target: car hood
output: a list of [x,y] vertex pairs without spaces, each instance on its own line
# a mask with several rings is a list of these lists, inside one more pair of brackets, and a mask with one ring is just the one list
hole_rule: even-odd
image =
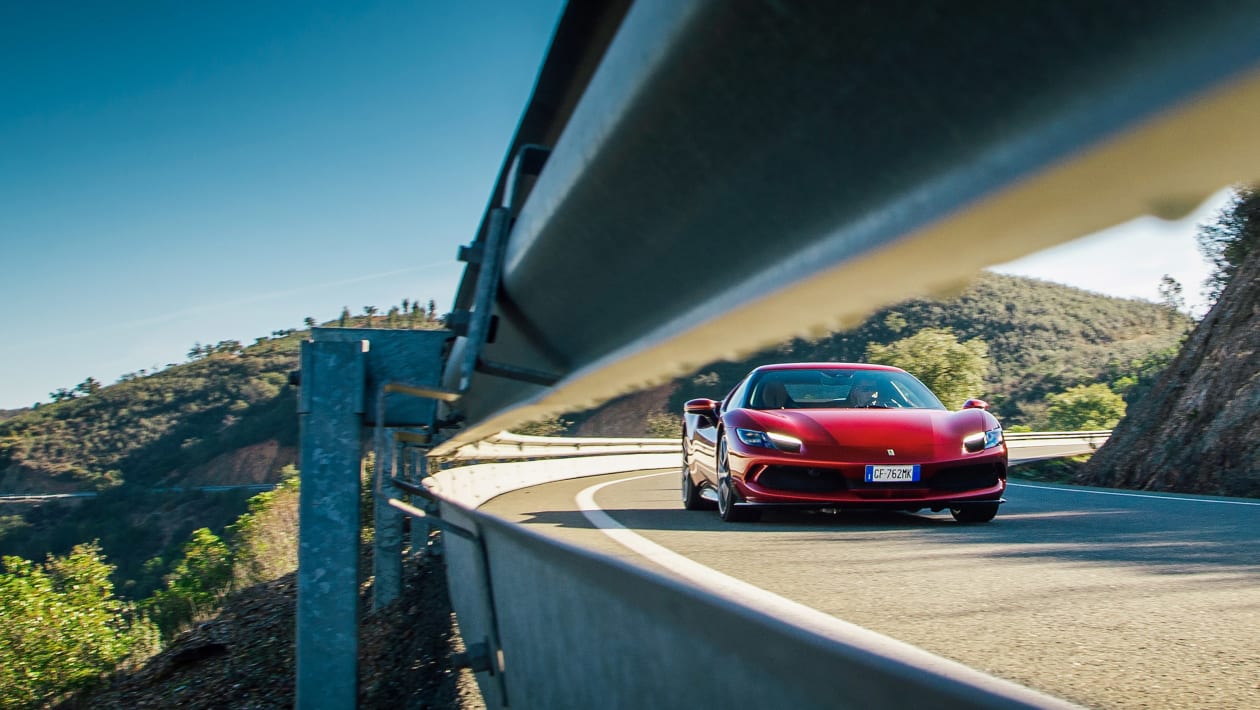
[[918,462],[962,456],[962,437],[997,426],[992,416],[980,410],[951,411],[924,409],[873,409],[856,409],[744,410],[755,423],[766,430],[796,437],[803,442],[801,455],[812,458],[889,462]]

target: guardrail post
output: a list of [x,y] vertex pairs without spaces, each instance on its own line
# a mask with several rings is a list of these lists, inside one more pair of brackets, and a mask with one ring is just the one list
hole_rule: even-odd
[[296,634],[296,708],[353,708],[357,702],[358,567],[361,446],[365,376],[365,341],[331,342],[317,340],[303,343],[299,415],[301,427],[300,458],[301,475]]
[[[427,455],[429,448],[414,445],[404,444],[403,450],[404,464],[403,478],[409,482],[418,485],[423,485],[423,481],[428,474],[428,464]],[[409,537],[410,553],[414,558],[426,552],[440,556],[441,552],[440,547],[429,548],[430,535],[431,527],[425,518],[412,518],[409,522]],[[428,507],[426,503],[420,507]]]
[[387,605],[398,597],[401,591],[403,514],[387,503],[393,492],[390,481],[395,475],[397,445],[391,431],[384,426],[384,394],[378,398],[378,410],[374,437],[375,465],[373,488],[374,534],[373,570],[374,574],[372,608],[377,610]]

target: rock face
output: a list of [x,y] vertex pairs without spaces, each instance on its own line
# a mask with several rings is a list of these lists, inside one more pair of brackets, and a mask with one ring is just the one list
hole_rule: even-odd
[[1260,249],[1253,250],[1242,263],[1212,309],[1198,326],[1154,390],[1128,411],[1110,438],[1078,476],[1078,482],[1098,486],[1260,497]]
[[169,474],[163,485],[187,487],[221,485],[243,485],[275,482],[282,468],[290,464],[297,465],[298,448],[282,446],[275,438],[263,442],[228,451],[203,464],[186,470],[178,469]]

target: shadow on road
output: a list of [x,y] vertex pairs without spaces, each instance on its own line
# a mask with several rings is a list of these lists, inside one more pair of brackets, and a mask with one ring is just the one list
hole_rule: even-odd
[[[948,513],[849,510],[832,513],[806,509],[766,509],[759,522],[734,524],[722,522],[715,511],[687,511],[680,509],[607,509],[603,511],[623,526],[669,546],[669,539],[651,533],[671,532],[713,535],[713,545],[724,545],[723,537],[746,545],[751,537],[764,537],[765,545],[918,545],[924,558],[956,554],[974,557],[1048,559],[1073,562],[1139,566],[1158,574],[1185,574],[1209,571],[1260,578],[1260,561],[1255,554],[1256,522],[1259,516],[1249,510],[1217,512],[1200,517],[1152,516],[1146,511],[1122,507],[1040,509],[1008,504],[992,523],[967,525],[956,523]],[[524,524],[592,530],[596,527],[579,511],[535,511],[523,514]]]

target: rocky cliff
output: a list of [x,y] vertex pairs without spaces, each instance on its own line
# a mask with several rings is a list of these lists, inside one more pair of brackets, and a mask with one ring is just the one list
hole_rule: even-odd
[[1078,482],[1098,486],[1260,497],[1260,249],[1255,249],[1242,262],[1211,311],[1195,329],[1178,356],[1149,395],[1129,410],[1109,441],[1097,452],[1078,477]]

